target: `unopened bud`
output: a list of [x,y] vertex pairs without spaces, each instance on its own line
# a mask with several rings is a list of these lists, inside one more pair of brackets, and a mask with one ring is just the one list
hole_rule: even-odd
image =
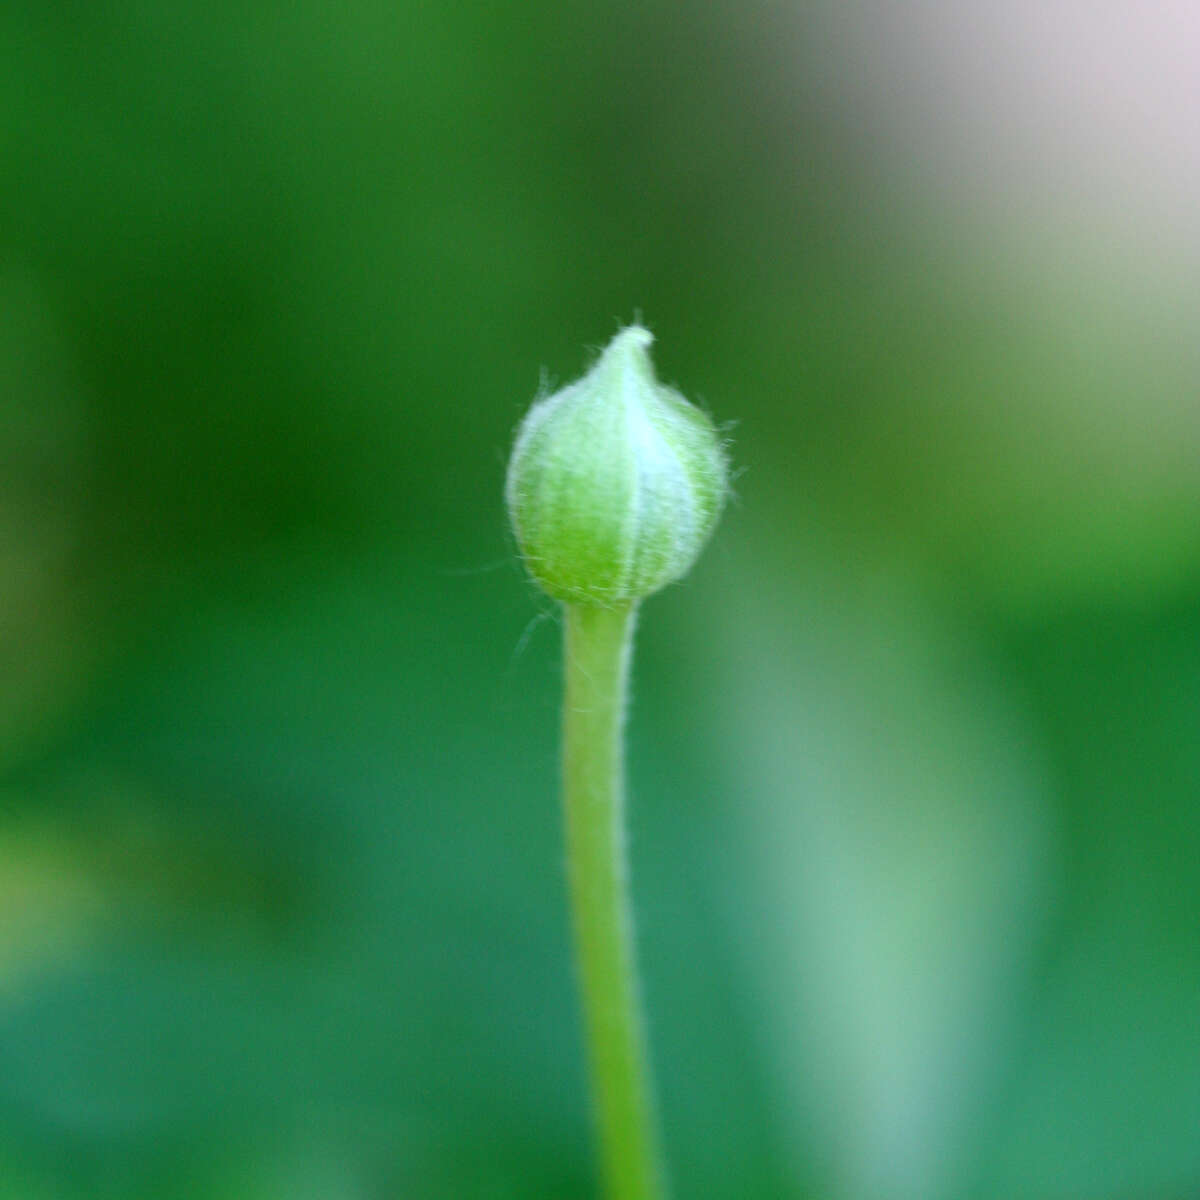
[[528,571],[548,594],[565,602],[607,605],[640,600],[687,573],[716,524],[727,493],[727,462],[718,432],[705,414],[656,379],[648,350],[653,338],[647,329],[634,325],[619,332],[584,378],[535,403],[519,428],[508,469],[506,496],[511,521]]

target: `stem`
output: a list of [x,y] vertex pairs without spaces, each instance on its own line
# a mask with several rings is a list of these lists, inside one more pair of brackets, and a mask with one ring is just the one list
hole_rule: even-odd
[[662,1200],[666,1191],[659,1171],[655,1124],[639,1004],[625,856],[622,733],[637,605],[627,604],[611,608],[569,603],[566,607],[564,738],[564,794],[570,891],[594,1105],[604,1175],[610,1200]]

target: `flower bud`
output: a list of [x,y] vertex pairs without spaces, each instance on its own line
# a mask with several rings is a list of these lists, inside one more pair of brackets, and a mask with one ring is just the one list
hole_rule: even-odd
[[508,467],[506,501],[517,540],[529,573],[548,594],[565,602],[607,605],[640,600],[687,573],[717,522],[727,491],[727,462],[720,438],[710,419],[672,389],[657,382],[648,350],[653,338],[647,330],[637,325],[621,330],[582,379],[535,403],[520,426]]

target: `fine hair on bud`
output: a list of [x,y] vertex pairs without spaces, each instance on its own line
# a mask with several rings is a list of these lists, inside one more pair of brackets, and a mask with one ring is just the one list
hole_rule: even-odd
[[529,574],[547,594],[566,603],[604,605],[634,603],[687,574],[715,526],[728,492],[728,466],[720,435],[706,414],[656,379],[649,351],[653,336],[638,324],[620,330],[583,378],[534,403],[518,430],[508,469],[505,498],[517,542]]

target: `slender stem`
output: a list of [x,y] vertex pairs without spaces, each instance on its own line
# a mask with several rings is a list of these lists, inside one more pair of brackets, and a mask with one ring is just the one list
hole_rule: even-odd
[[653,1107],[640,1012],[626,869],[622,737],[636,609],[632,603],[612,608],[568,604],[566,608],[564,738],[564,793],[570,890],[596,1121],[607,1194],[612,1200],[662,1200],[666,1190],[660,1172]]

